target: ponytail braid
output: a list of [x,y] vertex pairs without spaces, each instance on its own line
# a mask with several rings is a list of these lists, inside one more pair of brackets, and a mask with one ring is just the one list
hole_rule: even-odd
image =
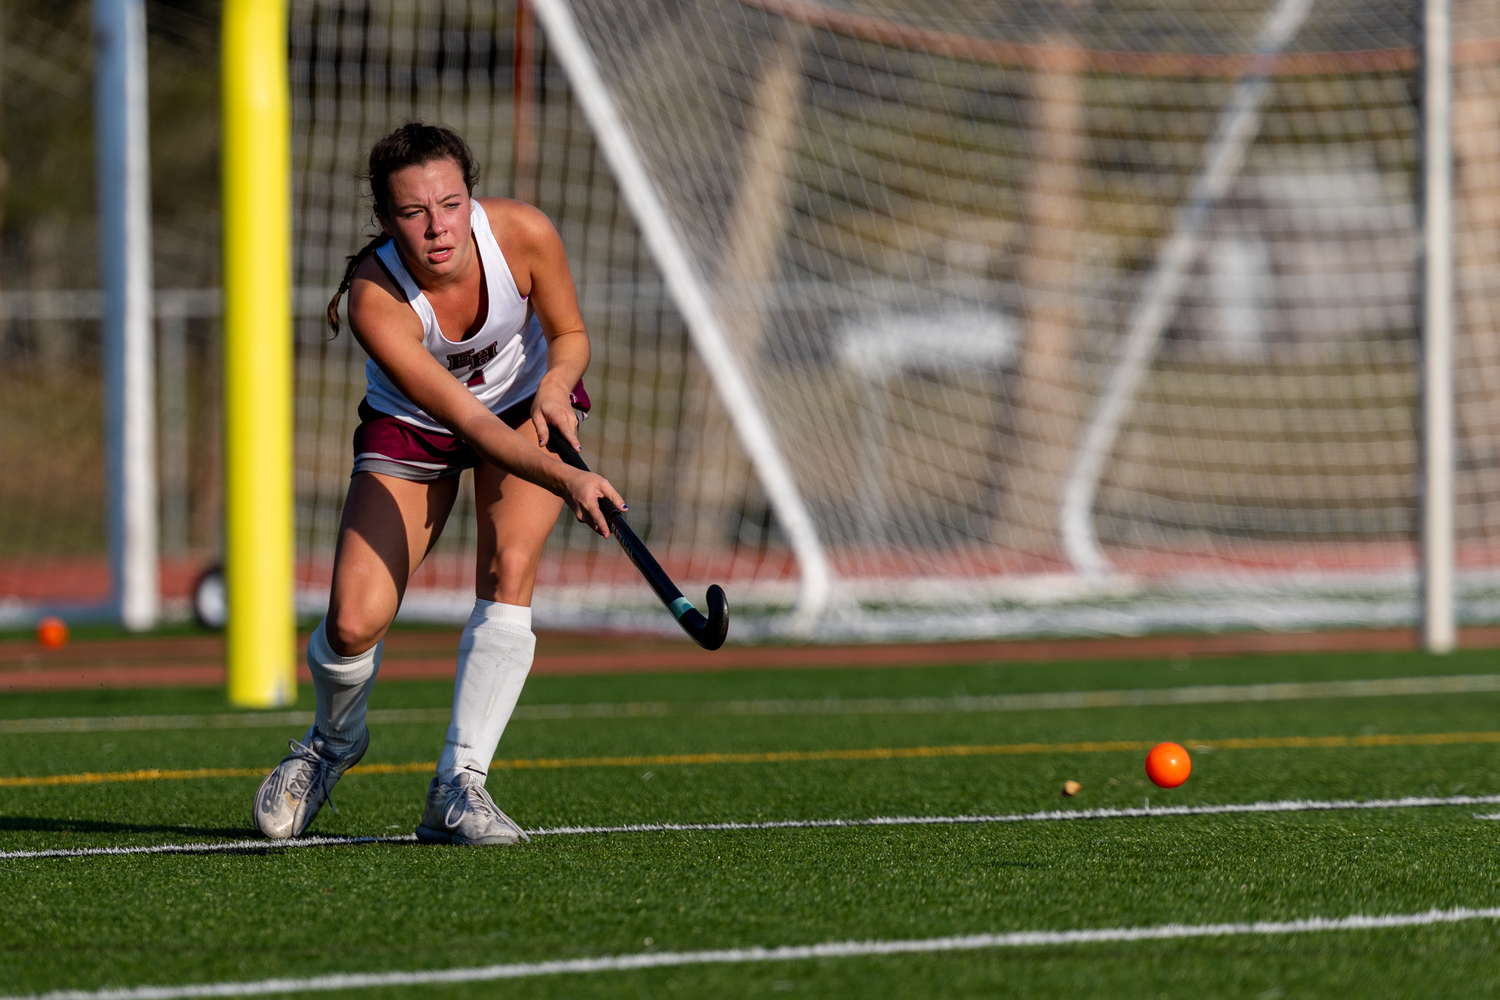
[[340,331],[338,308],[343,295],[350,288],[354,274],[361,262],[391,239],[390,235],[382,232],[355,254],[348,257],[346,269],[338,289],[328,304],[326,317],[334,339]]

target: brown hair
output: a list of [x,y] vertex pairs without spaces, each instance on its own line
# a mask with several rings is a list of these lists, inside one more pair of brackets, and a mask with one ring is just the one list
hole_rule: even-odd
[[[365,178],[370,185],[376,220],[384,220],[387,216],[390,175],[402,169],[447,159],[455,162],[463,176],[467,191],[471,196],[479,178],[479,167],[469,146],[457,133],[445,127],[408,121],[381,139],[370,150]],[[363,248],[347,258],[347,265],[341,282],[327,309],[327,320],[335,338],[340,330],[338,307],[344,293],[349,289],[355,272],[362,260],[391,239],[383,230]]]

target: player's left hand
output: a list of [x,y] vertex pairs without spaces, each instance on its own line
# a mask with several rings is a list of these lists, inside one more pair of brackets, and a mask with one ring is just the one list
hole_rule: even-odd
[[549,424],[564,437],[573,448],[581,453],[582,449],[577,433],[578,421],[568,389],[556,390],[545,378],[538,388],[531,407],[530,420],[536,433],[539,446],[546,449],[549,439]]

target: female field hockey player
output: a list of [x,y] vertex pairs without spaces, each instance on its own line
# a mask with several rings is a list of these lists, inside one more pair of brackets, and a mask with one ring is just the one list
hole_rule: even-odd
[[350,327],[367,354],[367,391],[354,437],[354,467],[337,543],[329,610],[311,636],[306,656],[316,693],[316,722],[261,785],[253,804],[255,826],[271,839],[299,836],[307,829],[343,773],[361,759],[369,743],[365,707],[378,671],[383,641],[414,571],[437,540],[457,496],[461,471],[473,468],[478,525],[477,601],[460,639],[452,718],[416,834],[423,841],[478,845],[512,844],[526,837],[485,792],[486,773],[534,658],[530,600],[543,546],[565,502],[579,521],[608,536],[598,499],[625,504],[605,478],[569,468],[546,448],[550,426],[578,447],[575,402],[588,408],[579,383],[591,353],[561,239],[542,212],[519,201],[471,197],[479,172],[465,141],[448,129],[416,123],[402,126],[376,143],[369,156],[369,178],[380,235],[352,258],[328,312],[329,325],[338,333],[338,302],[347,289]]

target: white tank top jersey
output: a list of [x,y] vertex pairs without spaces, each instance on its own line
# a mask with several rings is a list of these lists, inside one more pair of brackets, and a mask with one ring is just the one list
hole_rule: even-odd
[[[439,327],[434,310],[402,262],[393,241],[377,249],[376,256],[401,289],[422,323],[424,348],[496,415],[534,394],[547,366],[547,346],[539,321],[518,289],[511,271],[493,235],[485,211],[477,200],[471,200],[471,223],[488,293],[488,311],[480,330],[460,343],[448,339]],[[402,393],[371,358],[366,364],[368,405],[423,430],[450,433]]]

